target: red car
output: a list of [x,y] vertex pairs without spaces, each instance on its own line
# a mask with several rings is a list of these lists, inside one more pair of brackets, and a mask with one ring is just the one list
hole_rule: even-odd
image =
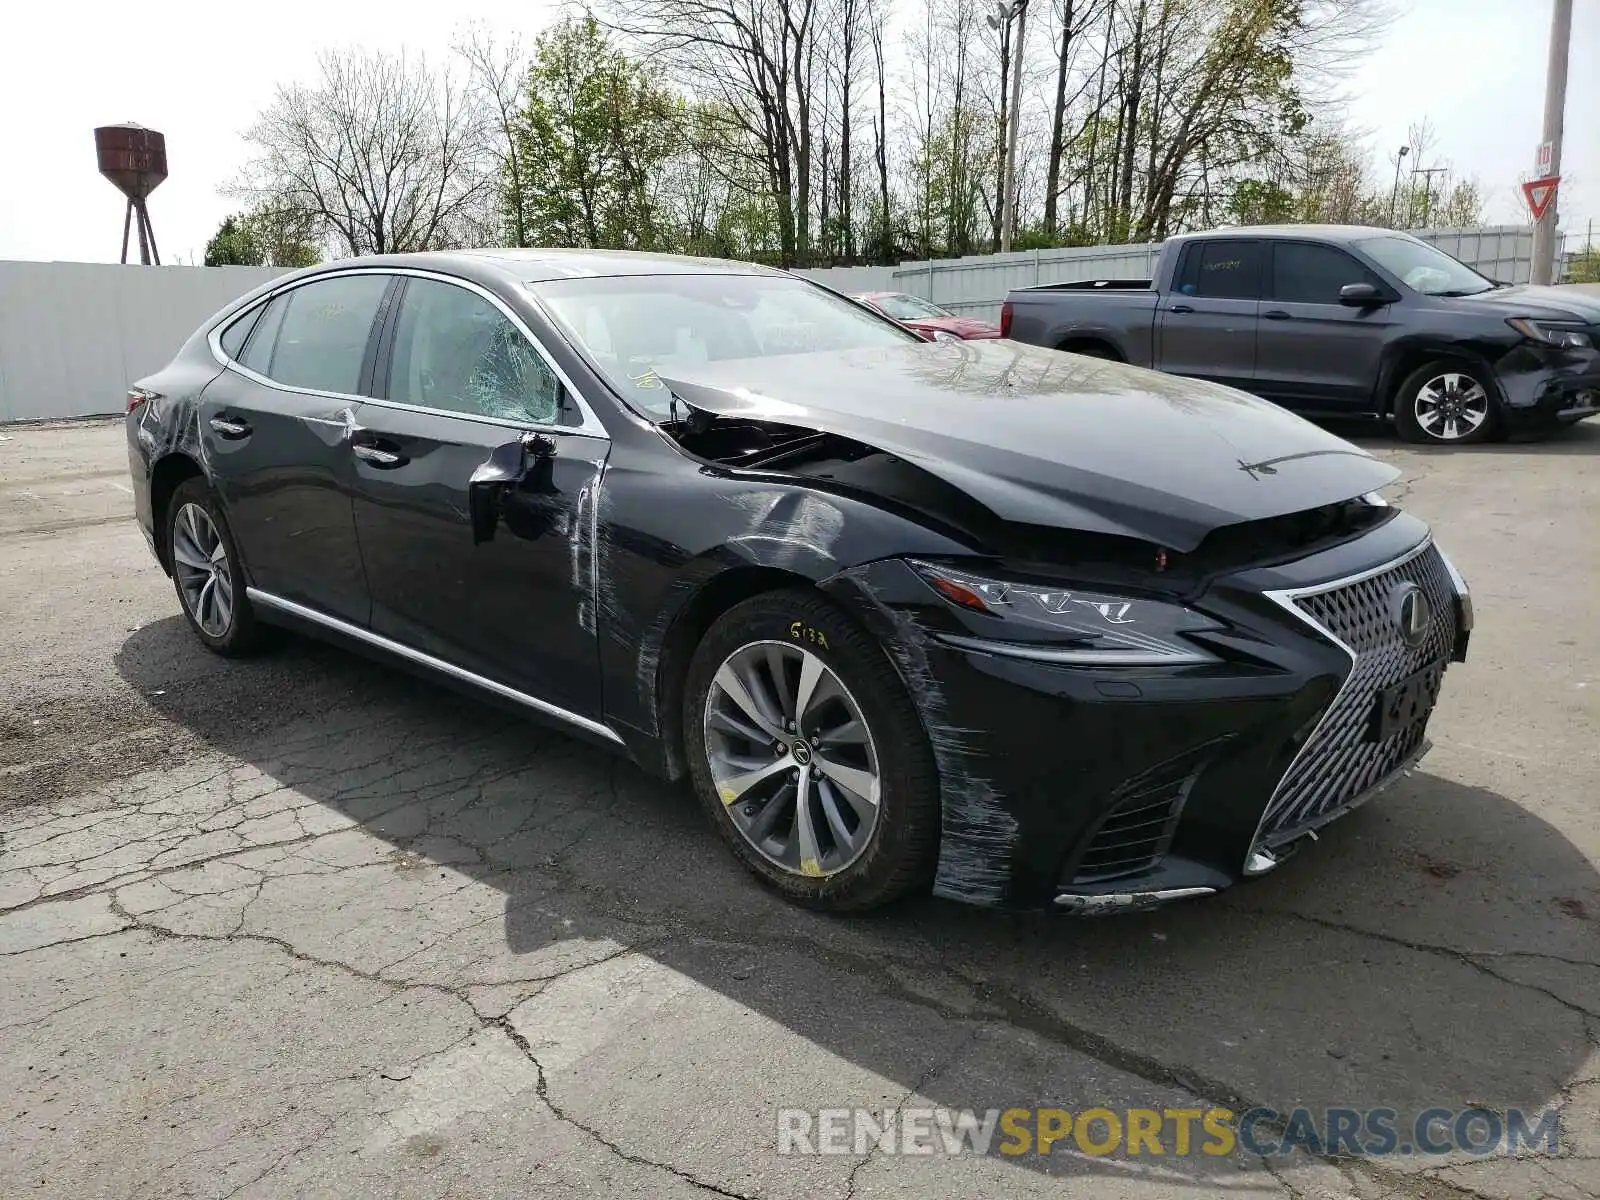
[[999,327],[984,321],[953,314],[924,299],[903,293],[869,292],[854,297],[891,318],[933,340],[965,340],[998,338],[1002,336]]

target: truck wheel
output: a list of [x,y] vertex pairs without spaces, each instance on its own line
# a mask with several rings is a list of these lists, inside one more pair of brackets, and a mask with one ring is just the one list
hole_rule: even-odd
[[1394,398],[1393,409],[1397,433],[1409,443],[1460,445],[1485,441],[1496,429],[1498,413],[1493,385],[1485,367],[1455,359],[1438,359],[1425,364],[1402,380]]

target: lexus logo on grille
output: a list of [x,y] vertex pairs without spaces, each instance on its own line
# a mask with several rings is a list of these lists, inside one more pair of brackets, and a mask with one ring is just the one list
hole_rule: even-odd
[[1407,582],[1399,585],[1390,594],[1390,615],[1403,641],[1411,648],[1419,648],[1426,639],[1433,621],[1433,606],[1426,593],[1415,583]]

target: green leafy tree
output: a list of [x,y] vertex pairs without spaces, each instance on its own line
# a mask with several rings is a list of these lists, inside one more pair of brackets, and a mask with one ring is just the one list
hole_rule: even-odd
[[256,243],[248,226],[247,219],[238,215],[231,215],[224,219],[217,231],[207,243],[204,254],[204,266],[263,265],[264,255]]
[[593,17],[565,21],[538,38],[522,110],[511,122],[522,173],[518,188],[503,187],[505,199],[514,225],[524,229],[531,244],[654,250],[671,242],[669,231],[660,228],[655,185],[664,167],[681,145],[685,104],[675,95],[654,83],[641,64],[614,47]]
[[1567,264],[1567,282],[1590,284],[1600,283],[1600,249],[1589,247],[1569,257]]
[[322,259],[313,239],[314,218],[282,207],[262,206],[251,212],[231,215],[224,220],[206,246],[203,263],[208,266],[243,265],[261,265],[295,268],[313,265]]

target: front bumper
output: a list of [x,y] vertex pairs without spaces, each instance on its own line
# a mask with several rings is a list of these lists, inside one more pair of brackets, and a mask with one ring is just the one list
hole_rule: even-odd
[[1600,414],[1600,349],[1559,349],[1526,343],[1509,352],[1496,365],[1496,376],[1503,393],[1501,415],[1508,434],[1536,434]]
[[1246,874],[1269,868],[1317,830],[1388,785],[1426,751],[1425,717],[1388,744],[1351,746],[1353,722],[1371,712],[1375,691],[1414,670],[1422,656],[1464,654],[1464,603],[1440,568],[1424,582],[1447,610],[1433,642],[1411,654],[1373,654],[1380,632],[1363,630],[1352,647],[1294,609],[1294,597],[1356,576],[1387,586],[1398,560],[1435,562],[1425,526],[1402,514],[1358,541],[1295,563],[1217,581],[1195,604],[1230,627],[1211,639],[1221,662],[1183,666],[1087,667],[1003,657],[947,642],[937,602],[903,564],[886,561],[846,573],[888,625],[879,629],[923,716],[941,771],[944,820],[935,892],[954,899],[1018,907],[1056,906],[1078,912],[1120,911],[1221,890]]

